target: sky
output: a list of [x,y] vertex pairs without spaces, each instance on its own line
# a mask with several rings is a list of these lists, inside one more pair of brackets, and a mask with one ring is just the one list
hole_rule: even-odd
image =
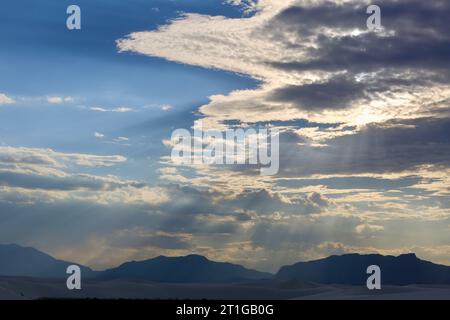
[[[232,262],[265,271],[275,271],[282,265],[350,252],[392,254],[414,252],[421,258],[450,265],[450,24],[450,3],[445,0],[388,0],[375,2],[381,9],[381,30],[373,31],[366,27],[368,1],[276,0],[75,0],[18,0],[1,3],[0,17],[0,243],[14,243],[35,247],[59,258],[81,263],[101,270],[129,260],[142,260],[160,255],[175,256],[196,253],[214,260]],[[249,166],[183,165],[171,162],[170,136],[176,128],[191,129],[200,119],[205,130],[269,126],[280,131],[280,167],[277,175],[262,176]],[[73,3],[81,8],[81,30],[66,29],[66,8]]]

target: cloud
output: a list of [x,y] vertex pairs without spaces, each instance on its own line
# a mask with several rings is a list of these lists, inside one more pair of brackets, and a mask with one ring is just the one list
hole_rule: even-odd
[[[276,27],[278,33],[284,34],[291,33],[299,39],[306,34],[315,39],[315,47],[310,47],[309,59],[288,62],[284,64],[285,68],[303,70],[338,70],[367,71],[382,68],[392,68],[399,69],[404,68],[440,70],[449,63],[447,58],[449,53],[449,26],[444,22],[450,13],[450,4],[444,0],[434,0],[429,6],[418,0],[406,0],[404,1],[385,1],[381,4],[382,22],[385,32],[381,33],[367,32],[364,28],[366,3],[356,2],[351,2],[345,5],[330,2],[318,3],[312,6],[304,6],[300,3],[284,10],[273,19],[269,25]],[[432,21],[428,21],[429,17],[433,17]],[[359,33],[354,32],[359,29]]]
[[109,156],[75,153],[64,153],[55,151],[51,149],[47,149],[35,148],[0,146],[0,163],[5,164],[29,166],[37,165],[38,166],[46,166],[52,168],[62,168],[68,165],[73,165],[91,167],[107,167],[122,163],[128,160],[126,157],[118,155]]
[[298,195],[291,199],[278,193],[274,193],[264,189],[262,190],[257,190],[247,191],[237,195],[236,197],[226,202],[227,205],[232,207],[236,211],[240,210],[250,212],[255,212],[258,214],[272,214],[278,212],[290,214],[307,214],[320,213],[323,207],[327,207],[327,201],[320,194],[316,193],[309,195]]
[[[281,127],[280,176],[302,177],[318,174],[354,174],[399,172],[423,165],[448,165],[447,122],[449,115],[450,87],[442,67],[448,64],[447,54],[448,27],[445,21],[449,7],[447,2],[439,0],[428,6],[417,0],[407,1],[386,1],[381,4],[384,30],[377,33],[369,32],[366,27],[366,4],[359,1],[347,1],[343,3],[324,1],[265,1],[253,4],[256,13],[250,17],[235,19],[194,14],[186,14],[155,30],[133,33],[117,42],[120,51],[131,51],[188,64],[243,73],[261,81],[257,88],[211,96],[208,104],[199,107],[205,129],[211,128],[224,129],[233,125],[242,126],[263,123]],[[195,168],[200,174],[208,176],[216,184],[220,174],[230,179],[224,172]],[[262,180],[253,179],[248,185],[257,189]],[[424,16],[433,17],[433,23],[424,25]],[[235,172],[251,175],[251,169],[245,170]],[[206,179],[190,181],[197,183],[207,183]]]
[[[448,201],[450,194],[449,144],[450,94],[448,68],[448,1],[384,1],[381,5],[384,31],[376,33],[366,31],[365,1],[285,1],[271,0],[251,1],[229,0],[246,11],[242,19],[187,13],[154,30],[132,33],[116,43],[120,51],[129,51],[200,67],[235,72],[258,80],[256,87],[211,96],[208,103],[197,108],[205,128],[225,128],[269,125],[280,129],[280,174],[273,177],[259,177],[252,168],[201,166],[186,168],[172,166],[159,169],[161,186],[114,176],[115,168],[128,160],[122,155],[99,155],[57,152],[51,149],[0,147],[0,233],[5,241],[34,244],[72,260],[85,261],[93,265],[111,266],[127,259],[146,258],[163,253],[169,255],[196,252],[221,259],[272,270],[281,264],[346,252],[402,252],[415,247],[432,257],[450,256],[448,229],[449,222]],[[128,107],[92,107],[95,112],[132,112]],[[154,105],[156,109],[169,110],[168,106]],[[168,164],[163,157],[160,165]]]
[[[224,129],[226,121],[238,121],[245,123],[284,121],[300,119],[321,123],[337,123],[358,128],[368,123],[387,121],[397,118],[414,118],[420,116],[418,112],[428,112],[433,115],[439,114],[445,105],[439,103],[449,98],[450,92],[446,73],[440,70],[447,64],[448,30],[445,21],[449,4],[439,0],[429,7],[418,1],[385,1],[382,6],[385,31],[380,33],[369,32],[366,28],[366,4],[359,1],[348,1],[342,3],[323,1],[264,1],[252,4],[256,12],[252,17],[238,19],[194,14],[187,14],[154,31],[137,32],[117,41],[120,51],[132,51],[192,65],[243,73],[261,81],[261,85],[256,89],[235,91],[227,95],[212,95],[209,103],[199,108],[206,127]],[[431,24],[423,25],[424,16],[437,18]],[[319,136],[321,132],[314,132],[310,136]]]
[[356,225],[355,231],[360,234],[365,233],[374,233],[384,230],[384,227],[379,225],[362,224],[357,226]]
[[97,112],[107,112],[120,113],[124,113],[133,111],[133,109],[132,108],[124,107],[118,107],[110,109],[108,109],[100,107],[93,107],[89,109]]
[[160,106],[161,110],[166,111],[168,111],[172,109],[173,107],[172,105],[164,104]]
[[286,174],[293,176],[307,176],[313,174],[349,174],[399,172],[423,165],[443,165],[448,166],[450,162],[450,146],[448,138],[450,130],[450,119],[421,118],[413,120],[394,120],[381,124],[371,124],[364,127],[359,131],[354,133],[329,139],[326,146],[316,147],[294,144],[282,144],[280,152],[280,163],[281,175]]
[[94,133],[95,138],[100,139],[104,138],[106,136],[104,134],[97,132]]
[[15,100],[8,96],[4,94],[0,93],[0,105],[14,104],[15,102]]
[[0,186],[5,186],[13,188],[50,190],[63,191],[79,190],[102,191],[113,190],[130,186],[140,188],[144,185],[136,182],[124,182],[117,179],[100,177],[86,174],[75,174],[47,175],[24,171],[16,170],[4,170],[0,170]]
[[363,83],[356,81],[348,77],[339,76],[322,83],[315,83],[300,85],[292,85],[276,89],[272,94],[271,99],[276,101],[293,103],[298,106],[299,109],[310,111],[325,109],[335,109],[346,108],[350,106],[349,103],[355,100],[360,99],[365,97],[364,87]]
[[60,104],[70,102],[74,101],[72,97],[51,96],[47,96],[46,99],[48,103],[53,104]]
[[[321,193],[296,191],[291,189],[275,191],[266,189],[248,190],[232,195],[225,190],[216,190],[176,185],[151,186],[144,182],[126,180],[119,177],[69,173],[64,166],[49,172],[21,166],[25,161],[20,157],[16,157],[15,167],[11,158],[0,171],[0,219],[5,222],[0,225],[0,231],[5,241],[29,243],[68,258],[87,262],[94,266],[110,267],[125,260],[138,258],[142,259],[161,254],[175,255],[196,252],[270,270],[285,263],[326,253],[330,246],[323,243],[338,242],[350,251],[372,246],[369,238],[375,233],[388,237],[386,243],[398,236],[398,224],[418,223],[410,230],[415,230],[420,226],[429,231],[445,225],[445,217],[426,219],[427,207],[414,216],[402,209],[389,212],[382,206],[385,216],[371,215],[364,211],[353,211],[347,206],[339,205],[339,198],[332,199]],[[27,162],[46,168],[49,161],[27,158]],[[92,256],[84,254],[82,248],[88,245],[98,254]],[[377,249],[389,250],[389,246],[383,243]],[[367,195],[376,202],[376,193]],[[415,186],[414,181],[410,181],[405,187]],[[406,240],[402,245],[415,242]],[[404,204],[405,198],[398,201]]]

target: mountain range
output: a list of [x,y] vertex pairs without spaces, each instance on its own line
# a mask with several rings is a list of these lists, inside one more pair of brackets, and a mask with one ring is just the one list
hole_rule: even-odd
[[182,257],[168,257],[162,256],[142,261],[133,261],[124,263],[118,267],[102,271],[94,271],[86,266],[82,266],[76,263],[59,260],[33,248],[19,246],[15,244],[0,245],[0,276],[23,276],[41,278],[60,278],[67,277],[66,270],[69,265],[77,264],[80,268],[83,278],[104,280],[121,279],[134,279],[159,282],[195,283],[214,282],[236,282],[260,279],[272,277],[272,274],[249,269],[235,264],[211,261],[200,255],[190,255]]
[[[199,255],[191,255],[179,257],[169,257],[161,256],[147,260],[126,262],[117,267],[101,271],[95,271],[85,266],[80,266],[83,278],[100,280],[131,279],[169,283],[220,283],[245,282],[257,280],[270,279],[278,281],[290,281],[326,284],[365,285],[367,277],[366,270],[369,265],[378,265],[381,269],[381,280],[384,285],[437,284],[450,284],[450,267],[436,264],[420,259],[414,254],[405,254],[397,256],[385,256],[377,254],[347,254],[339,256],[335,255],[322,259],[305,262],[299,262],[295,264],[281,267],[276,274],[272,274],[246,268],[240,265],[223,262],[216,262]],[[37,278],[67,278],[66,267],[75,263],[56,259],[36,249],[11,244],[9,245],[0,245],[0,276],[23,276]]]
[[450,267],[433,263],[419,259],[414,253],[399,255],[398,257],[392,256],[385,256],[377,254],[369,254],[365,255],[355,254],[348,254],[340,256],[332,256],[318,260],[306,262],[300,262],[290,266],[282,266],[276,275],[279,280],[296,280],[327,284],[365,285],[368,277],[366,270],[368,266],[373,265],[379,266],[381,270],[381,280],[383,284],[394,285],[425,284],[450,284]]
[[115,268],[101,272],[98,277],[100,279],[117,279],[130,278],[161,282],[174,282],[179,283],[194,282],[198,283],[207,282],[236,282],[268,278],[272,277],[271,274],[245,268],[235,264],[211,261],[204,257],[199,255],[190,255],[182,257],[169,257],[161,256],[148,260],[127,262]]
[[[24,247],[14,244],[9,244],[7,245],[0,245],[0,275],[5,276],[24,276],[40,278],[58,278],[67,277],[66,270],[67,266],[74,264],[66,261],[58,260],[36,249],[29,247]],[[92,277],[95,273],[94,271],[87,267],[77,264],[80,268],[83,276]]]

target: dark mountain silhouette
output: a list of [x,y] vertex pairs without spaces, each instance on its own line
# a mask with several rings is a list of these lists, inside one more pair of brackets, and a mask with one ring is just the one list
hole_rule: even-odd
[[247,269],[239,265],[228,263],[210,261],[205,257],[197,255],[190,255],[182,257],[169,257],[161,256],[151,259],[143,261],[139,261],[127,262],[116,268],[107,270],[101,273],[99,278],[104,279],[130,278],[162,282],[195,283],[210,282],[236,282],[268,278],[273,276],[272,274],[261,272],[255,270]]
[[181,257],[158,257],[148,260],[127,262],[115,268],[103,271],[94,271],[87,267],[74,263],[55,259],[49,255],[33,248],[10,244],[8,245],[0,245],[0,276],[23,276],[39,278],[67,278],[66,270],[69,265],[75,264],[80,266],[83,278],[108,279],[136,279],[160,282],[178,282],[182,283],[197,282],[235,282],[267,278],[274,275],[248,269],[239,265],[211,261],[202,256],[192,255]]
[[[290,266],[282,266],[275,276],[271,274],[245,268],[239,265],[228,263],[211,261],[200,255],[190,255],[182,257],[167,257],[161,256],[148,260],[127,262],[117,267],[103,271],[94,271],[87,267],[81,266],[83,278],[102,280],[131,279],[172,283],[220,283],[257,281],[270,278],[277,283],[306,283],[339,284],[365,286],[368,276],[365,271],[369,265],[378,265],[381,269],[381,280],[383,285],[401,285],[416,284],[439,285],[450,285],[450,267],[436,264],[419,259],[413,254],[405,254],[397,257],[374,254],[365,255],[355,254],[348,254],[340,256],[332,256],[318,260],[306,262],[300,262]],[[12,244],[10,245],[0,245],[0,276],[24,276],[38,278],[67,278],[66,267],[75,263],[58,260],[33,248],[23,247]]]
[[[69,265],[73,265],[74,263],[55,259],[49,255],[30,247],[24,247],[14,244],[10,244],[6,245],[0,245],[0,275],[5,276],[24,276],[42,278],[67,278],[66,270]],[[89,268],[79,265],[80,266],[83,277],[93,277],[96,273]]]
[[376,254],[363,255],[357,254],[348,254],[340,256],[331,256],[320,260],[305,262],[300,262],[290,266],[281,267],[276,276],[277,279],[284,280],[296,280],[328,284],[365,285],[368,277],[366,270],[369,265],[378,265],[381,269],[381,281],[383,285],[433,284],[450,284],[450,267],[436,264],[426,261],[418,259],[415,254],[404,254],[397,257],[391,256],[384,256]]

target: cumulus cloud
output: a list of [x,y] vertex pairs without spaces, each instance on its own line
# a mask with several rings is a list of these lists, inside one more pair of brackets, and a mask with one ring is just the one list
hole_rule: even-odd
[[[342,3],[323,1],[264,1],[252,4],[257,7],[256,14],[248,18],[233,19],[192,14],[187,14],[154,31],[133,33],[117,42],[121,51],[133,51],[174,61],[210,68],[216,68],[245,74],[263,81],[259,89],[236,91],[227,96],[221,95],[213,96],[208,104],[200,107],[201,113],[206,117],[205,122],[208,126],[223,128],[225,121],[238,120],[244,123],[300,119],[318,122],[344,123],[349,126],[360,126],[372,122],[387,121],[397,117],[414,118],[417,111],[437,113],[445,106],[427,103],[431,101],[438,102],[448,99],[450,91],[445,75],[439,71],[448,61],[446,53],[448,34],[444,21],[449,7],[444,1],[436,1],[431,7],[414,0],[408,1],[386,1],[382,6],[385,32],[377,33],[366,31],[366,4],[359,1],[349,1]],[[423,26],[424,15],[436,17],[431,25]]]

